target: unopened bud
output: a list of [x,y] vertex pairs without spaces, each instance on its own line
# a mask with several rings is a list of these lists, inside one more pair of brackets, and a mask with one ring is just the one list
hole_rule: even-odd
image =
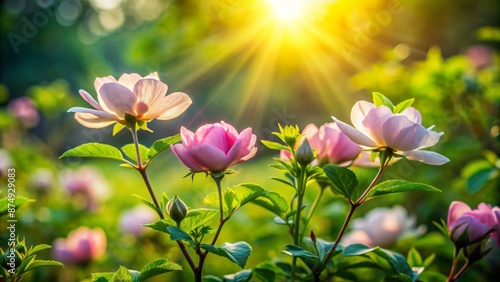
[[183,219],[184,219],[188,212],[188,208],[184,202],[179,198],[178,198],[176,194],[175,197],[168,202],[166,207],[170,217],[178,224],[180,224]]
[[306,166],[311,163],[314,159],[314,154],[312,149],[307,139],[304,139],[304,141],[299,147],[296,152],[296,158],[297,162],[303,166]]
[[24,246],[24,242],[20,242],[22,243],[18,243],[15,247],[15,248],[20,254],[25,255],[27,251],[27,249],[25,245]]
[[310,237],[312,242],[315,243],[316,241],[316,236],[313,230],[311,230],[310,233]]

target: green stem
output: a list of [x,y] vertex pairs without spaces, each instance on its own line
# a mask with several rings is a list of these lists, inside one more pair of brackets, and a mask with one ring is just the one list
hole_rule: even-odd
[[380,167],[378,172],[370,184],[367,188],[355,203],[355,204],[360,205],[363,203],[368,194],[375,185],[375,184],[378,180],[388,165],[390,161],[387,161]]
[[[135,146],[137,158],[137,165],[136,169],[141,175],[150,195],[155,206],[158,214],[161,219],[165,218],[162,212],[162,210],[158,202],[151,185],[146,169],[142,164],[140,155],[138,138],[137,134],[137,130],[132,130],[132,135]],[[181,240],[176,240],[177,243],[188,263],[190,267],[194,272],[196,267],[186,247]]]
[[320,191],[317,195],[311,207],[305,220],[302,232],[302,236],[303,235],[306,233],[308,224],[320,202],[324,192],[325,188],[326,187],[320,187],[321,190]]
[[466,260],[465,264],[462,267],[453,277],[451,281],[450,279],[451,282],[455,281],[465,272],[467,268],[471,265],[469,260]]
[[453,277],[454,275],[455,270],[458,263],[458,255],[459,251],[455,246],[454,250],[454,254],[451,269],[448,277],[446,281],[449,282],[454,281]]
[[[305,192],[305,178],[306,166],[301,166],[299,176],[297,183],[297,206],[294,223],[294,229],[293,233],[294,245],[299,246],[301,245],[302,238],[300,230],[301,213],[302,209],[303,200]],[[292,266],[292,271],[291,276],[293,282],[294,280],[294,275],[297,262],[297,257],[293,257]]]

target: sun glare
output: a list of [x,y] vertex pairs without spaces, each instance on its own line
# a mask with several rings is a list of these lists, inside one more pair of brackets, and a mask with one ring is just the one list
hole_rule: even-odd
[[306,1],[304,0],[267,0],[272,12],[277,19],[283,22],[287,22],[296,20],[300,18],[302,14],[305,7]]

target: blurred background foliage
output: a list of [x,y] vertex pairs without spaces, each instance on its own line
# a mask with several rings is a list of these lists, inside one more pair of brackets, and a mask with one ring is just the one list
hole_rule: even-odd
[[[130,194],[148,195],[138,175],[109,161],[57,160],[61,152],[86,142],[103,142],[119,146],[132,142],[126,133],[111,137],[111,127],[99,130],[83,128],[66,111],[69,107],[86,104],[78,95],[78,89],[84,89],[95,96],[93,81],[97,77],[133,72],[145,75],[156,70],[171,92],[181,91],[191,95],[194,104],[177,120],[151,123],[152,134],[141,131],[140,140],[148,146],[156,139],[176,134],[182,124],[193,130],[199,125],[223,120],[240,129],[251,126],[259,139],[270,139],[278,124],[298,124],[302,129],[306,124],[331,122],[331,114],[348,121],[351,107],[359,99],[370,100],[372,91],[381,92],[396,103],[412,97],[416,98],[414,106],[422,112],[424,126],[436,125],[436,130],[446,132],[441,142],[433,149],[450,158],[450,163],[438,168],[404,160],[392,166],[384,176],[432,184],[444,191],[438,195],[419,193],[393,196],[368,203],[359,210],[357,217],[377,206],[402,205],[429,229],[426,235],[397,243],[394,249],[406,254],[411,245],[427,255],[439,252],[432,270],[448,273],[451,257],[451,248],[431,223],[445,217],[451,200],[462,200],[473,206],[483,201],[495,205],[500,205],[499,188],[500,77],[499,66],[500,28],[500,2],[495,0],[417,1],[395,0],[359,1],[327,0],[307,1],[298,19],[279,19],[266,0],[153,1],[137,0],[88,1],[72,0],[6,0],[1,3],[0,150],[1,181],[4,188],[5,169],[14,166],[17,171],[18,194],[38,201],[19,210],[18,234],[26,237],[28,244],[52,243],[56,237],[65,237],[78,226],[103,227],[109,240],[104,258],[81,265],[68,265],[63,269],[39,269],[30,277],[35,281],[77,281],[89,277],[89,272],[112,271],[120,264],[137,270],[148,262],[161,257],[177,260],[181,257],[179,250],[162,234],[146,233],[136,237],[119,229],[120,214],[140,203]],[[226,228],[220,241],[247,240],[254,247],[247,267],[253,267],[260,261],[283,258],[280,247],[290,242],[285,229],[275,225],[270,214],[255,206],[247,206]],[[203,196],[214,190],[210,181],[198,176],[194,182],[182,178],[188,171],[168,153],[151,166],[152,183],[158,193],[177,194],[191,207],[201,207]],[[239,175],[226,177],[224,185],[230,186],[242,182],[257,182],[267,189],[290,195],[288,188],[267,178],[280,173],[270,168],[264,169],[272,160],[273,154],[261,146],[257,158],[238,167]],[[325,199],[312,226],[318,236],[333,241],[348,207],[330,192]],[[90,189],[107,190],[106,197],[68,191],[67,177],[82,166],[92,167],[89,178],[105,179],[106,184],[85,183]],[[475,267],[463,278],[485,281],[498,271],[499,260],[495,256]],[[215,258],[209,260],[206,269],[218,276],[237,271],[232,265],[218,264]],[[370,169],[357,169],[362,186],[376,173]],[[190,273],[166,274],[174,281],[180,281]],[[318,188],[311,186],[307,196],[311,203]],[[97,197],[91,208],[86,197]]]

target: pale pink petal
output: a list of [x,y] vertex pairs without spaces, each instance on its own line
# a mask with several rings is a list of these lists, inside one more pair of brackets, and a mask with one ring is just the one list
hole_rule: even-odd
[[256,140],[256,136],[252,134],[252,129],[250,128],[245,128],[239,135],[237,139],[239,142],[240,140],[242,145],[241,147],[240,154],[238,154],[238,157],[242,157],[242,156],[247,154],[255,144]]
[[421,162],[433,165],[442,165],[450,161],[448,158],[442,155],[435,152],[422,150],[418,150],[420,151],[407,151],[403,152],[406,156],[407,159]]
[[144,115],[144,119],[153,119],[157,117],[162,114],[163,106],[165,95],[168,89],[168,86],[162,82],[156,79],[150,78],[146,79],[140,79],[135,85],[133,90],[137,97],[137,102],[142,102],[149,106],[148,112]]
[[192,145],[193,145],[195,139],[194,136],[195,134],[183,126],[182,126],[180,130],[180,134],[181,140],[184,145],[184,146],[188,147]]
[[79,112],[76,112],[74,117],[77,121],[78,122],[82,125],[89,128],[102,128],[110,125],[116,122],[116,120],[113,120],[102,118],[92,114]]
[[86,108],[80,107],[73,107],[67,110],[69,111],[66,112],[84,113],[91,114],[95,116],[103,119],[114,120],[116,121],[119,120],[116,116],[104,111],[93,109]]
[[208,144],[201,145],[195,145],[187,149],[187,151],[192,160],[201,166],[206,168],[210,171],[214,172],[218,171],[222,171],[226,169],[225,163],[226,159],[226,154],[220,150],[218,148]]
[[118,79],[118,83],[119,83],[123,85],[133,92],[134,91],[134,87],[137,82],[142,79],[142,75],[141,77],[140,75],[135,73],[131,73],[129,74],[125,73]]
[[422,146],[427,140],[429,135],[426,129],[422,126],[411,121],[405,116],[398,115],[390,118],[382,125],[382,135],[384,144],[393,149],[401,151],[407,151],[414,150]]
[[[318,129],[317,125],[310,123],[312,124],[309,124],[304,128],[302,132],[306,137],[311,147],[318,153],[318,157],[323,154],[324,149],[326,146],[322,140],[326,139],[325,138],[325,130],[324,126],[322,126]],[[299,142],[301,143],[296,145],[299,145],[303,142]]]
[[79,90],[79,92],[82,98],[95,108],[98,110],[102,110],[102,108],[97,102],[89,93],[84,90]]
[[239,162],[237,163],[246,161],[254,157],[256,154],[258,150],[258,148],[257,147],[253,147],[250,152],[246,155],[240,158],[240,161],[237,161]]
[[410,120],[416,123],[421,124],[422,119],[421,115],[419,111],[412,107],[410,107],[402,111],[400,114],[405,116]]
[[225,121],[221,121],[220,123],[214,125],[218,126],[222,126],[227,132],[231,134],[231,135],[238,136],[238,132],[237,131],[233,126],[229,124],[224,122]]
[[99,77],[95,79],[94,83],[94,87],[96,91],[96,93],[99,93],[99,91],[103,84],[113,82],[117,82],[115,78],[112,76],[109,76],[105,77]]
[[175,92],[164,97],[161,101],[162,108],[159,110],[160,114],[156,119],[163,120],[169,120],[179,116],[192,104],[192,101],[188,95],[184,93],[179,92]]
[[471,209],[466,203],[458,201],[452,201],[448,210],[448,219],[447,223],[448,225],[448,229],[451,230],[451,226],[457,221],[457,219],[465,213],[471,211]]
[[191,158],[187,151],[187,148],[182,144],[175,144],[170,146],[172,151],[183,164],[191,170],[197,172],[204,171],[204,168],[199,165],[194,161]]
[[427,140],[419,149],[426,148],[433,146],[439,141],[440,137],[444,135],[444,132],[437,132],[427,129],[427,130],[429,133],[429,137]]
[[126,112],[132,115],[133,110],[136,100],[136,96],[129,89],[122,85],[117,83],[105,83],[100,89],[98,96],[99,103],[106,112],[114,113],[119,117],[124,118]]
[[366,136],[368,136],[379,145],[385,145],[383,137],[382,126],[388,119],[394,116],[391,110],[386,106],[381,106],[376,108],[372,108],[367,114],[365,118],[361,123],[365,131],[360,132],[366,132]]
[[371,109],[376,107],[375,106],[374,104],[366,101],[359,101],[357,102],[356,102],[351,111],[351,116],[350,114],[351,121],[354,127],[358,130],[362,132],[363,134],[367,135],[367,132],[366,132],[362,122],[366,117]]
[[348,136],[351,140],[360,145],[370,147],[379,147],[379,144],[378,144],[374,141],[362,133],[351,126],[339,120],[334,117],[332,117],[342,132]]

